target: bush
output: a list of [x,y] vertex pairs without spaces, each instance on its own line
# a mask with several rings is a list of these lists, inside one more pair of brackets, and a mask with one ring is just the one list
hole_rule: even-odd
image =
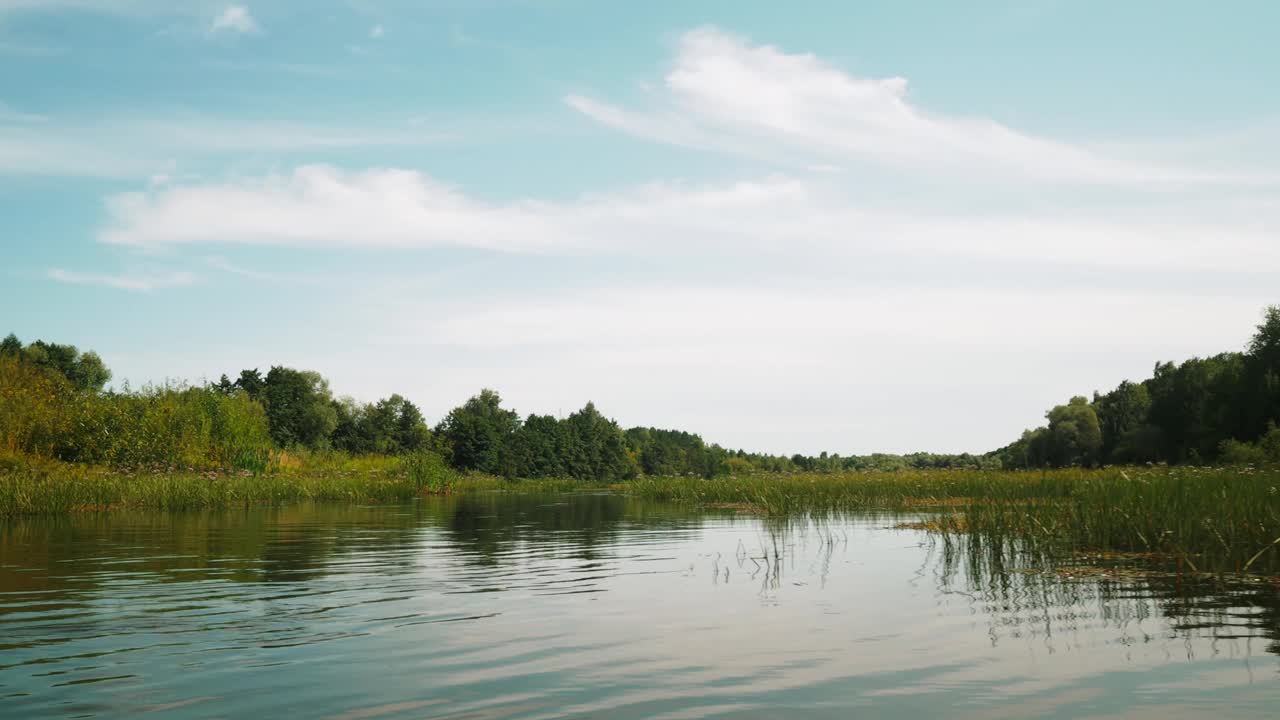
[[443,493],[448,491],[454,482],[455,474],[448,466],[440,455],[429,451],[421,451],[409,455],[404,458],[403,467],[408,477],[416,489],[420,491],[424,490],[435,493]]
[[0,446],[9,453],[123,467],[163,466],[206,469],[235,468],[262,472],[269,462],[272,445],[263,407],[242,393],[227,395],[211,389],[173,385],[146,388],[141,391],[103,394],[76,390],[59,374],[13,356],[0,356]]
[[1222,442],[1219,447],[1219,457],[1222,463],[1229,465],[1263,465],[1267,460],[1265,453],[1256,445],[1230,439]]
[[1254,465],[1275,464],[1280,465],[1280,430],[1274,422],[1269,424],[1267,432],[1260,437],[1256,443],[1241,442],[1233,439],[1223,441],[1219,447],[1219,456],[1222,462],[1229,465]]
[[47,371],[24,361],[14,355],[0,355],[0,446],[11,454],[22,453],[51,456],[70,434],[74,413],[75,393],[69,381],[59,374]]

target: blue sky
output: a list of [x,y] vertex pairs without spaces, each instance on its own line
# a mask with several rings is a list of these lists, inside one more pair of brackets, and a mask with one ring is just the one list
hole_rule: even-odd
[[1280,6],[1269,2],[817,2],[355,1],[0,0],[0,330],[97,349],[123,382],[210,378],[282,363],[322,371],[338,393],[369,400],[400,391],[435,419],[485,385],[523,412],[567,413],[591,399],[622,423],[688,428],[725,445],[776,452],[981,451],[1005,444],[1057,402],[1148,374],[1155,361],[1241,348],[1274,290],[1280,266],[1280,48],[1273,42]]

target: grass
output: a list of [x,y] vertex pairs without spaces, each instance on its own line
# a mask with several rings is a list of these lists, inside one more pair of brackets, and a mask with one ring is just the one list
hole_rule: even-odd
[[[200,471],[164,468],[126,471],[101,467],[25,458],[0,457],[0,517],[25,514],[134,509],[180,510],[291,503],[305,501],[360,502],[404,502],[424,493],[446,493],[465,478],[431,461],[390,458],[349,458],[334,456],[308,458],[305,462],[286,456],[282,467],[272,472],[252,473],[248,471]],[[484,478],[466,479],[471,486],[483,483]]]
[[447,467],[439,456],[429,453],[399,457],[373,456],[349,456],[339,453],[276,453],[264,472],[200,470],[154,466],[149,468],[125,470],[0,453],[0,518],[19,515],[109,511],[127,509],[182,510],[289,504],[306,501],[361,503],[403,503],[420,496],[486,491],[559,492],[582,489],[581,483],[571,480],[509,480],[481,474],[462,474]]
[[1280,471],[1243,468],[1153,468],[1069,469],[1040,472],[1008,472],[949,470],[748,475],[707,479],[691,477],[647,477],[609,486],[593,486],[570,480],[506,480],[490,476],[458,474],[431,453],[405,457],[350,457],[339,454],[276,454],[263,472],[160,469],[125,471],[16,456],[0,456],[0,516],[135,508],[177,510],[318,501],[347,502],[404,502],[421,495],[485,491],[554,492],[603,488],[643,499],[748,511],[770,517],[823,516],[846,511],[883,510],[925,518],[916,525],[947,541],[963,537],[968,544],[998,554],[1025,554],[1066,559],[1086,553],[1123,553],[1166,560],[1192,572],[1280,573]]
[[817,515],[873,509],[917,513],[928,509],[930,515],[916,526],[949,539],[965,536],[970,543],[1004,554],[1028,553],[1048,558],[1066,558],[1089,552],[1138,554],[1174,562],[1192,572],[1280,573],[1280,471],[1245,468],[1153,468],[1069,469],[1040,472],[932,471],[741,476],[706,481],[692,478],[645,478],[627,484],[628,492],[646,498],[718,507],[750,508],[767,516]]

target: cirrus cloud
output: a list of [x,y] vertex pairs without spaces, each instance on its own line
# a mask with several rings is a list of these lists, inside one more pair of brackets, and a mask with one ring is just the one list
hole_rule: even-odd
[[107,274],[99,273],[87,273],[55,268],[49,270],[47,275],[50,279],[60,282],[70,284],[100,286],[118,289],[146,292],[156,289],[191,285],[197,279],[191,272],[177,271],[154,273]]
[[793,153],[828,163],[869,161],[879,166],[976,178],[991,178],[1108,185],[1172,185],[1237,183],[1274,184],[1279,178],[1273,173],[1235,173],[1174,166],[1101,152],[1088,146],[1022,132],[991,119],[931,113],[912,102],[905,77],[867,78],[848,73],[811,54],[788,53],[772,45],[757,45],[714,28],[701,28],[682,35],[672,69],[666,75],[656,109],[630,110],[577,93],[563,98],[569,106],[602,124],[648,139],[680,145],[759,156],[763,146],[772,154]]

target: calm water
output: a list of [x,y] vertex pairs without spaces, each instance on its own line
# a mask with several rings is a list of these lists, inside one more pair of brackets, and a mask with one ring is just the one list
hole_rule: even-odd
[[1280,701],[1280,606],[1275,586],[1193,588],[1170,581],[1085,579],[994,570],[952,555],[917,531],[888,529],[890,520],[865,515],[781,528],[731,514],[698,514],[606,495],[433,499],[408,507],[301,507],[193,514],[132,514],[24,520],[0,525],[0,716],[8,718],[156,716],[177,717],[462,718],[735,718],[888,716],[1019,717],[1275,717]]

